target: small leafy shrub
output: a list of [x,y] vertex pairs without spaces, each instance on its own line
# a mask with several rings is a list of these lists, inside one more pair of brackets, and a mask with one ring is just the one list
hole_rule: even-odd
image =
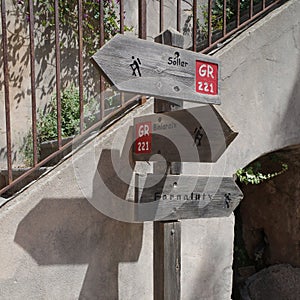
[[[80,115],[79,93],[78,89],[72,86],[63,91],[61,95],[61,133],[63,138],[73,136],[79,133]],[[53,97],[48,105],[42,110],[38,110],[37,123],[38,146],[40,151],[40,143],[47,141],[56,140],[58,135],[57,130],[57,116],[56,97]],[[84,102],[84,114],[87,123],[91,123],[95,120],[95,115],[99,110],[99,104],[94,98],[89,101],[85,97]],[[33,159],[33,152],[32,133],[30,131],[24,141],[24,145],[22,149],[26,166],[27,165],[32,165]]]
[[[79,105],[79,92],[77,88],[71,87],[63,92],[61,96],[61,117],[62,137],[66,137],[74,135],[78,133],[79,129],[80,116]],[[39,112],[38,117],[39,115],[37,126],[39,141],[40,142],[52,140],[57,138],[57,119],[56,98],[54,97],[50,102],[48,106],[46,106],[44,110]]]

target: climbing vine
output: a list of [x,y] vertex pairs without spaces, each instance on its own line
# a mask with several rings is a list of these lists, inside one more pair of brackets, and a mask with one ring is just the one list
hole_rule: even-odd
[[[103,1],[104,13],[104,40],[107,41],[119,32],[120,28],[120,21],[117,6],[119,0],[88,0],[82,2],[83,15],[82,16],[84,50],[87,55],[90,56],[99,48],[100,34],[100,12],[99,5],[100,1]],[[58,0],[59,12],[59,18],[60,26],[67,38],[74,39],[74,34],[77,34],[78,30],[77,1],[75,0]],[[34,11],[34,18],[36,23],[44,29],[53,29],[55,22],[55,14],[54,1],[40,0],[35,4]],[[19,12],[24,15],[24,17],[28,22],[29,20],[28,0],[17,0],[15,4]],[[131,27],[125,26],[124,31],[132,30]]]
[[[224,22],[223,18],[223,14],[224,0],[214,0],[213,3],[211,13],[211,27],[213,33],[222,30]],[[203,19],[201,23],[199,18],[197,18],[197,29],[199,38],[203,37],[207,38],[208,34],[208,25],[209,21],[208,4],[203,4],[199,5],[198,9],[201,13]],[[230,23],[235,23],[237,14],[237,0],[226,0],[226,21],[227,27],[230,26]],[[243,17],[249,18],[248,14],[250,9],[251,0],[240,0],[240,16],[245,16]],[[253,0],[253,4],[254,8],[258,9],[262,9],[262,0]],[[183,33],[187,34],[189,30],[186,24],[190,22],[192,18],[192,13],[186,21],[186,23],[183,29]],[[191,6],[191,8],[186,10],[192,12],[192,3],[185,2]],[[231,24],[232,27],[236,25]]]

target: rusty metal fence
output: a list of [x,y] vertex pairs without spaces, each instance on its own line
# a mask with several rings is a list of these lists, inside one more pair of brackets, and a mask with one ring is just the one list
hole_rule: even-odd
[[[61,70],[61,57],[62,35],[66,25],[61,21],[61,10],[66,8],[61,6],[69,1],[53,0],[43,2],[51,2],[50,12],[53,18],[53,22],[47,30],[52,30],[54,34],[55,62],[55,80],[52,84],[56,101],[57,131],[57,146],[53,153],[44,158],[39,157],[39,144],[37,125],[39,100],[37,96],[36,71],[37,58],[35,53],[37,44],[35,24],[39,1],[27,0],[1,0],[1,40],[2,48],[0,53],[3,69],[3,80],[1,84],[4,99],[0,102],[4,106],[5,124],[6,145],[0,145],[5,150],[6,162],[7,167],[2,171],[6,180],[0,184],[0,196],[5,197],[10,195],[10,189],[25,180],[48,162],[71,146],[74,140],[65,144],[62,140],[62,99],[61,95],[62,87],[61,83],[64,75]],[[161,0],[157,3],[159,16],[148,16],[148,0],[94,0],[94,3],[98,3],[97,10],[85,12],[84,7],[85,2],[81,0],[75,2],[76,12],[66,12],[71,15],[76,14],[76,23],[77,39],[76,44],[77,48],[76,61],[78,73],[77,79],[79,94],[79,131],[75,139],[82,139],[93,131],[100,130],[121,112],[140,103],[141,97],[137,96],[126,100],[124,96],[120,95],[120,102],[107,116],[105,104],[106,100],[102,92],[107,86],[103,77],[99,75],[99,120],[88,128],[84,126],[84,47],[85,37],[83,31],[84,27],[83,23],[89,12],[97,16],[99,36],[98,46],[101,47],[105,42],[105,30],[108,25],[106,11],[108,2],[114,4],[115,21],[119,32],[123,34],[126,29],[125,22],[125,7],[127,1],[136,2],[137,11],[131,11],[130,14],[137,14],[137,24],[130,24],[138,37],[144,39],[148,38],[147,33],[147,21],[155,17],[157,21],[157,34],[165,29],[166,21],[166,4],[172,4],[176,15],[175,23],[178,31],[187,35],[190,40],[188,48],[193,51],[208,53],[213,49],[220,46],[225,40],[284,1],[279,0]],[[28,26],[30,81],[32,153],[32,165],[23,173],[14,176],[12,148],[12,132],[14,125],[11,119],[12,112],[11,86],[10,61],[13,55],[19,55],[14,49],[10,49],[8,41],[9,37],[7,4],[23,5],[27,21],[24,26]],[[183,13],[189,11],[188,17],[184,21]]]

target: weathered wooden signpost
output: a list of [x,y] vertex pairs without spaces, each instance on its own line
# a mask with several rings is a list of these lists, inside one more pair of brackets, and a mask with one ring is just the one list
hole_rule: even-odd
[[185,109],[158,114],[142,116],[134,119],[135,145],[133,152],[134,159],[138,161],[148,161],[155,160],[155,154],[161,154],[168,162],[215,162],[222,155],[226,148],[233,140],[237,135],[226,123],[216,110],[210,106],[200,106],[189,109]]
[[119,34],[111,40],[94,55],[93,58],[97,65],[103,73],[109,80],[119,91],[130,92],[154,96],[162,99],[183,100],[209,104],[220,104],[219,93],[219,61],[208,56],[177,48],[131,37]]
[[[180,219],[219,217],[229,216],[239,203],[243,196],[232,177],[191,176],[181,174],[181,162],[216,162],[236,136],[236,135],[216,110],[210,105],[196,107],[183,110],[182,100],[204,104],[220,104],[219,90],[220,62],[212,57],[181,49],[183,45],[183,35],[172,29],[168,29],[155,39],[156,43],[121,35],[117,35],[93,56],[93,60],[114,87],[121,91],[155,96],[154,110],[155,114],[134,118],[134,144],[132,153],[134,161],[154,161],[154,173],[143,176],[137,175],[135,202],[143,204],[153,204],[147,212],[137,205],[134,214],[134,222],[154,221],[154,300],[180,299],[181,235]],[[157,155],[163,156],[167,163],[167,168],[162,175]]]

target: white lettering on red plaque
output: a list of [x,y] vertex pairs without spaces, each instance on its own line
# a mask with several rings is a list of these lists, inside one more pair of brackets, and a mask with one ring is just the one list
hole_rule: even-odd
[[196,92],[203,94],[214,95],[218,95],[218,65],[214,63],[206,62],[197,60],[196,63]]
[[151,153],[152,135],[152,123],[150,122],[146,122],[142,123],[139,123],[135,125],[135,153],[138,154],[147,153]]

